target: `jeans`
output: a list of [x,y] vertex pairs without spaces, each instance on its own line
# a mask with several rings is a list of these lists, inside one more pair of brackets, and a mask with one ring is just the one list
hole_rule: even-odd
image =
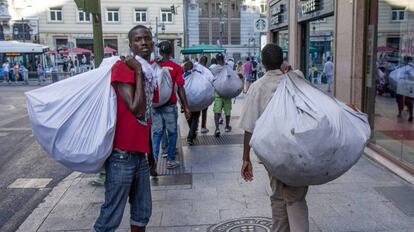
[[160,145],[162,140],[163,134],[163,128],[165,127],[167,131],[168,139],[168,152],[167,161],[174,161],[176,155],[177,131],[177,124],[178,114],[176,105],[168,105],[160,107],[156,108],[153,108],[152,113],[152,143],[154,156],[157,160],[160,152]]
[[130,224],[135,226],[144,227],[148,224],[152,210],[152,205],[149,170],[148,162],[145,154],[139,153],[133,153],[114,150],[111,155],[107,160],[105,164],[106,175],[105,186],[105,201],[101,208],[100,214],[94,226],[95,231],[100,232],[113,232],[121,223],[126,203],[129,196],[130,210]]

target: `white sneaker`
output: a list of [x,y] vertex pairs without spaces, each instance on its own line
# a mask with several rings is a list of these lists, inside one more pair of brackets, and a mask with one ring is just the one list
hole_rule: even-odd
[[208,133],[210,131],[206,128],[201,128],[201,133],[204,134]]
[[179,162],[174,160],[175,161],[167,161],[167,167],[165,168],[169,169],[172,169],[177,167],[180,166]]

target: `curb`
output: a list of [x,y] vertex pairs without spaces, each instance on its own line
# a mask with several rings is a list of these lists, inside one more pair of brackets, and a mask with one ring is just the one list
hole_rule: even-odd
[[55,187],[52,190],[44,200],[38,206],[26,219],[23,224],[22,223],[16,232],[36,232],[40,228],[43,223],[65,194],[68,189],[80,178],[81,174],[80,172],[73,172],[68,176],[64,179]]

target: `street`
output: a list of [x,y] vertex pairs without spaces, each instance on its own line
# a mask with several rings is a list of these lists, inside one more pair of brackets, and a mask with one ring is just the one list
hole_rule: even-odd
[[29,123],[24,96],[24,92],[39,87],[5,86],[1,86],[0,89],[0,178],[0,231],[4,232],[15,231],[18,227],[32,211],[48,194],[54,186],[71,172],[71,171],[52,160],[41,148],[36,142],[32,135]]

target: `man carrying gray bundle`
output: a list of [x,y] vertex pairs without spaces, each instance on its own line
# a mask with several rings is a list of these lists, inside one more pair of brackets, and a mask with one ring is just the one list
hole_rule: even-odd
[[[249,145],[256,122],[265,110],[267,106],[277,89],[284,76],[280,68],[283,62],[283,53],[281,48],[275,44],[267,44],[262,51],[262,62],[266,70],[266,72],[264,76],[251,85],[244,103],[244,107],[241,115],[240,126],[245,132],[244,138],[243,161],[241,172],[242,177],[246,181],[253,181],[253,170],[250,158],[250,145]],[[300,187],[295,187],[287,185],[283,183],[269,173],[270,180],[270,184],[272,191],[270,198],[271,202],[273,225],[272,226],[272,232],[304,232],[309,231],[308,209],[305,197],[308,190],[308,186]]]

